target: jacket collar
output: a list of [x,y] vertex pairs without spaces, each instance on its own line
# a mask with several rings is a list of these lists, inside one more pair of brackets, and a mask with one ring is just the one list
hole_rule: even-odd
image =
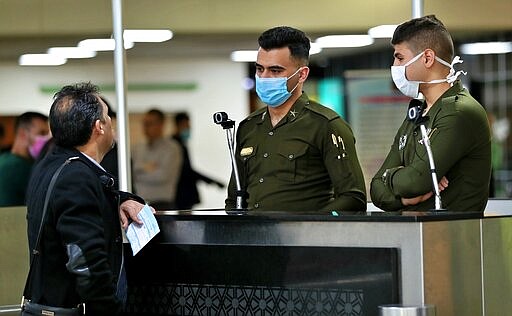
[[[295,102],[292,106],[289,111],[277,126],[282,125],[286,123],[295,121],[303,112],[304,108],[309,104],[309,98],[306,93],[303,92],[299,98]],[[268,108],[261,113],[257,124],[261,124],[266,121],[270,120],[268,112]]]

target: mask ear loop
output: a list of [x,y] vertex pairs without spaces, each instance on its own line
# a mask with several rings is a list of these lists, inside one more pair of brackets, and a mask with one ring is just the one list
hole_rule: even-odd
[[459,63],[463,63],[463,60],[459,57],[461,56],[455,56],[451,64],[449,64],[443,60],[436,56],[436,60],[437,60],[444,65],[448,67],[450,67],[450,71],[448,75],[446,77],[446,82],[451,84],[449,85],[453,87],[453,84],[458,78],[461,74],[466,75],[467,75],[467,72],[460,70],[456,72],[454,68],[454,65]]
[[[288,80],[294,76],[301,70],[305,67],[299,67],[296,72],[286,79]],[[300,82],[300,77],[299,80],[293,89],[289,92],[290,94],[294,92],[294,91],[298,86]]]

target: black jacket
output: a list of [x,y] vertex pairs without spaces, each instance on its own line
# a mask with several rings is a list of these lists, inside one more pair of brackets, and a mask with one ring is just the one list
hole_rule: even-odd
[[179,179],[176,190],[175,200],[176,208],[186,210],[191,209],[196,204],[200,203],[200,199],[197,184],[198,181],[203,181],[209,184],[215,182],[215,181],[207,176],[200,173],[193,169],[190,160],[188,149],[183,141],[178,135],[174,135],[172,138],[178,142],[182,150],[183,160]]
[[34,265],[32,281],[27,294],[28,298],[37,303],[63,307],[73,307],[80,303],[85,303],[87,315],[115,315],[121,310],[121,303],[116,296],[116,288],[122,260],[122,237],[119,219],[119,204],[128,199],[133,199],[143,203],[142,199],[128,193],[116,191],[109,182],[110,176],[77,150],[57,147],[35,166],[27,189],[27,210],[29,247],[33,250],[37,237],[46,193],[52,176],[67,158],[76,156],[80,157],[64,167],[55,184],[48,208],[40,245],[41,253]]

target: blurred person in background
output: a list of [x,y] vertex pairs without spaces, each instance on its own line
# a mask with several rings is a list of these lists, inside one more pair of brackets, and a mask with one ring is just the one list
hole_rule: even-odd
[[25,112],[16,118],[15,125],[15,135],[13,144],[10,151],[4,152],[0,155],[0,206],[10,206],[25,205],[25,196],[27,186],[34,161],[39,155],[43,147],[50,137],[49,133],[48,116],[35,112]]
[[146,138],[145,142],[137,144],[133,147],[132,157],[133,179],[135,192],[140,195],[144,196],[153,207],[158,210],[173,209],[175,208],[176,187],[178,182],[182,164],[182,154],[180,146],[176,141],[164,136],[165,115],[161,110],[154,108],[146,112],[143,118],[143,131]]
[[180,112],[175,114],[174,118],[175,122],[175,132],[172,137],[180,146],[183,157],[182,160],[182,166],[176,192],[176,209],[192,209],[194,205],[200,203],[200,199],[197,184],[198,181],[202,181],[208,184],[214,184],[221,188],[225,188],[224,184],[205,175],[200,173],[192,168],[187,143],[191,135],[191,127],[189,115],[185,112]]

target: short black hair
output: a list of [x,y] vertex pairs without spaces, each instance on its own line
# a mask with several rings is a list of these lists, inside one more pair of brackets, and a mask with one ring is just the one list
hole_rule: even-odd
[[108,111],[107,115],[112,118],[116,118],[116,113],[113,109],[109,102],[108,101],[104,96],[100,96],[100,99],[106,104]]
[[259,38],[258,41],[260,47],[265,50],[277,49],[279,48],[288,47],[291,56],[307,65],[309,60],[310,40],[303,31],[287,26],[279,26],[270,29],[262,33]]
[[442,22],[437,19],[435,15],[430,15],[413,19],[401,24],[396,28],[391,41],[392,46],[406,42],[414,53],[418,54],[426,49],[431,49],[442,59],[448,62],[451,62],[454,56],[454,48],[451,36]]
[[187,112],[179,112],[175,114],[174,119],[175,123],[177,124],[183,121],[191,120]]
[[146,115],[153,115],[157,117],[157,118],[160,122],[164,122],[165,121],[165,117],[164,113],[160,110],[156,108],[152,108],[146,112]]
[[48,117],[46,115],[36,112],[25,112],[16,118],[15,123],[15,131],[18,131],[18,129],[23,128],[28,128],[31,126],[33,118],[34,119],[40,119],[46,122],[48,121]]
[[93,128],[97,120],[104,121],[103,108],[100,102],[99,87],[88,82],[86,83],[79,83],[72,85],[67,85],[55,94],[53,103],[50,110],[50,128],[56,144],[63,147],[74,147],[83,145],[87,143],[91,137]]

